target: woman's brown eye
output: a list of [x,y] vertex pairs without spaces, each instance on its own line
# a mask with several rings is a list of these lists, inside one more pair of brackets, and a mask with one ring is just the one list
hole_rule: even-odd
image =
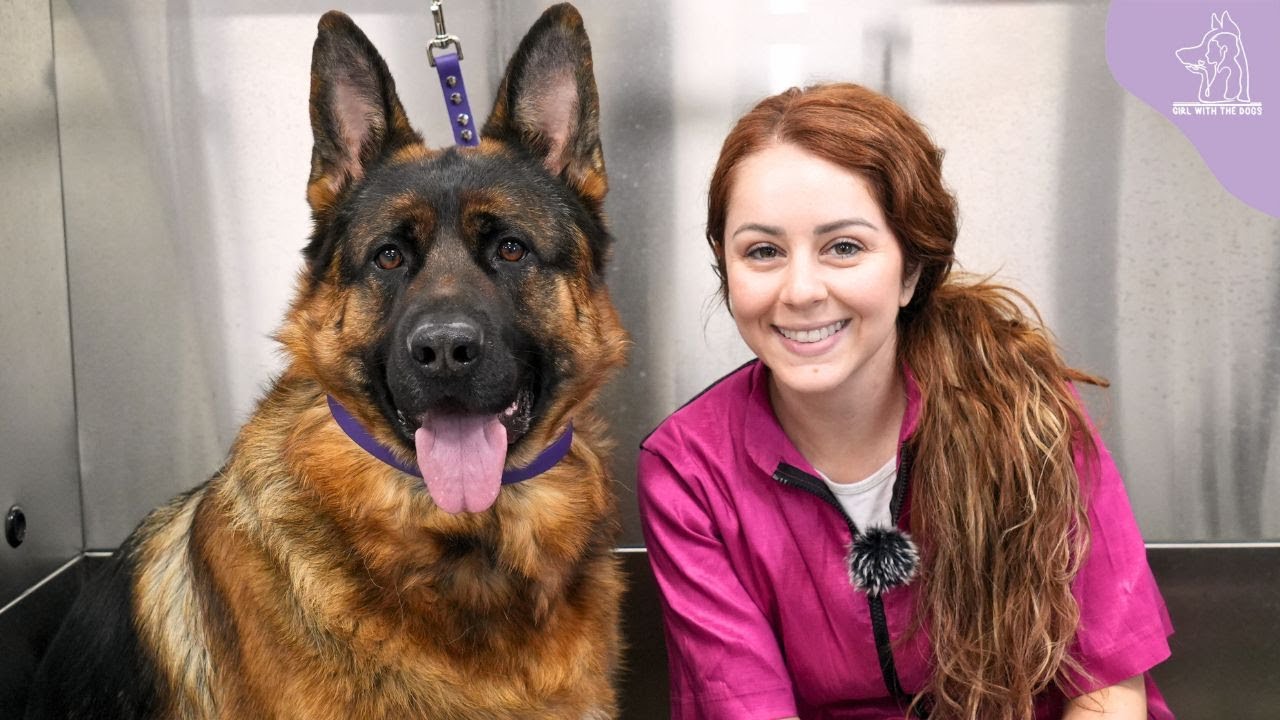
[[523,244],[515,240],[508,239],[501,242],[498,247],[498,254],[501,259],[508,262],[517,262],[526,256],[527,250]]
[[389,245],[381,248],[376,257],[376,262],[379,268],[386,270],[391,270],[400,266],[403,262],[403,255],[398,248]]

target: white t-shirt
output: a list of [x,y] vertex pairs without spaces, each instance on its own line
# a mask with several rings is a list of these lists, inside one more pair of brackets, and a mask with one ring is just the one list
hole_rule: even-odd
[[821,477],[839,501],[847,515],[852,519],[859,531],[864,532],[873,527],[889,528],[893,526],[890,509],[897,466],[897,459],[896,455],[888,460],[882,467],[863,480],[852,483],[835,483],[820,472]]

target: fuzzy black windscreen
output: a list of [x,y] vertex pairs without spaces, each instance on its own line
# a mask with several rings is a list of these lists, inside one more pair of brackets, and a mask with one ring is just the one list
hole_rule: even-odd
[[917,548],[908,534],[896,528],[871,528],[852,539],[846,559],[850,581],[855,587],[873,596],[879,596],[889,589],[909,583],[915,575],[919,559]]

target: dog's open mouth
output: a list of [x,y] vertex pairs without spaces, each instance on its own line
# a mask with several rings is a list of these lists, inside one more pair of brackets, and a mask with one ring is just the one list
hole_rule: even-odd
[[413,436],[417,463],[428,492],[437,506],[448,513],[481,512],[493,505],[501,487],[501,479],[508,449],[522,438],[532,424],[536,394],[530,387],[521,389],[510,406],[498,414],[477,414],[440,410],[430,410],[421,414],[416,427],[410,428]]

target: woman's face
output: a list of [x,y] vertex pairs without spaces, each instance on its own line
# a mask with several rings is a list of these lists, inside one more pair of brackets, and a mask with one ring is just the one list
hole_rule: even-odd
[[730,306],[743,340],[770,369],[780,390],[804,393],[824,393],[882,379],[896,368],[896,320],[899,310],[911,300],[916,277],[905,278],[902,251],[862,177],[791,144],[777,144],[749,156],[736,168],[729,200],[724,247]]

